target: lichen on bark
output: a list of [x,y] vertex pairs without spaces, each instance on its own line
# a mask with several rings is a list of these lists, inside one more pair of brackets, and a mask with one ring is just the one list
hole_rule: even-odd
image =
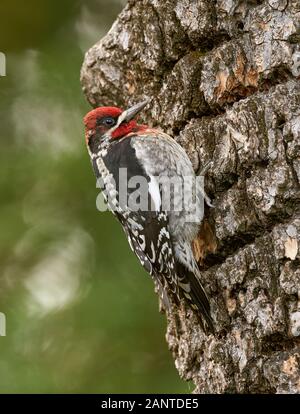
[[201,260],[202,280],[211,299],[216,322],[216,335],[205,336],[191,311],[182,308],[168,318],[167,338],[180,377],[194,381],[198,393],[250,392],[279,393],[300,393],[300,215],[299,211],[300,185],[300,6],[297,0],[246,1],[242,0],[130,0],[107,35],[87,52],[81,74],[83,89],[91,105],[127,105],[146,98],[152,98],[152,105],[144,115],[144,121],[162,128],[173,136],[186,149],[196,170],[212,159],[212,165],[207,175],[206,188],[216,208],[206,210],[206,221],[218,245]]

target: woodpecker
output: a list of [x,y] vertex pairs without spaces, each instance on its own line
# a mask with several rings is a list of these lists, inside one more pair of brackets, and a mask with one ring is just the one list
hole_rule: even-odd
[[[195,190],[196,177],[191,162],[183,148],[169,135],[146,125],[138,124],[135,118],[149,102],[148,100],[139,103],[126,110],[115,107],[99,107],[89,112],[84,118],[86,143],[96,177],[101,182],[102,192],[109,208],[121,223],[131,248],[138,258],[144,268],[154,279],[166,308],[170,306],[168,291],[178,305],[184,299],[198,315],[200,323],[206,332],[214,332],[209,301],[200,280],[200,272],[192,250],[192,243],[198,233],[203,217],[203,208],[199,208],[201,196],[205,196],[205,192],[200,193]],[[176,179],[182,182],[187,177],[191,185],[188,203],[182,203],[182,195],[177,188],[170,189],[168,179]],[[147,201],[147,208],[134,208],[128,204],[128,197],[138,195],[140,200]],[[147,188],[139,191],[128,184],[135,177],[143,178]],[[126,188],[126,202],[121,202],[122,194],[122,188]],[[169,196],[169,203],[166,207],[162,201]],[[122,169],[127,174],[119,174]]]

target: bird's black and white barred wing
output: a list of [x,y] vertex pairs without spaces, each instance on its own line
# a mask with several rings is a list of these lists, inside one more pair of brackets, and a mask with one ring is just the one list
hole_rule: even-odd
[[[213,324],[210,312],[210,304],[207,296],[199,278],[199,270],[191,248],[192,235],[196,235],[198,231],[198,227],[203,217],[203,211],[199,205],[193,212],[192,216],[195,221],[190,223],[190,213],[184,208],[180,210],[180,206],[182,206],[182,193],[174,191],[169,202],[171,209],[166,212],[163,211],[163,206],[166,194],[172,194],[168,192],[168,187],[160,186],[160,177],[165,177],[178,179],[181,184],[185,178],[189,179],[194,182],[195,177],[192,165],[187,155],[181,146],[173,139],[160,131],[147,130],[135,137],[132,137],[131,144],[135,151],[135,155],[139,163],[142,164],[146,174],[149,178],[149,193],[158,214],[162,211],[165,216],[166,220],[164,224],[171,234],[172,256],[172,272],[178,298],[183,298],[187,299],[193,309],[197,310],[204,316],[205,324],[213,332]],[[186,249],[190,252],[190,263],[187,263],[183,255],[178,254],[178,249],[174,246],[179,246],[183,243]],[[184,198],[189,208],[193,203],[193,186],[190,191],[184,193]],[[179,206],[179,214],[176,213]],[[181,229],[179,234],[177,228]]]
[[[210,320],[208,299],[200,282],[196,276],[183,265],[175,254],[174,247],[177,242],[171,232],[170,211],[164,211],[162,204],[162,186],[160,186],[158,177],[166,171],[180,177],[193,174],[192,166],[182,148],[169,137],[164,135],[160,137],[146,135],[137,137],[133,135],[113,143],[102,158],[98,160],[95,171],[104,177],[104,182],[106,189],[111,188],[107,195],[110,208],[116,207],[114,212],[124,229],[132,249],[146,270],[159,284],[163,299],[167,298],[165,286],[171,291],[178,302],[184,296],[194,308],[199,310],[206,318],[209,324]],[[130,180],[135,177],[143,178],[147,185],[140,187],[140,197],[148,202],[145,208],[133,209],[128,200],[133,193],[137,196],[139,189],[133,188],[129,185]],[[127,205],[121,205],[122,191],[126,187]],[[157,144],[157,139],[162,139],[163,144],[163,151],[159,152],[159,148]],[[181,221],[181,231],[185,231],[186,224],[183,217]],[[120,175],[120,171],[125,166],[126,174]],[[158,162],[154,164],[155,153],[157,157]],[[168,304],[168,299],[163,301]],[[105,168],[108,172],[105,176]]]
[[168,228],[168,217],[166,212],[155,212],[149,211],[145,212],[132,212],[125,222],[122,215],[117,214],[125,232],[131,248],[138,258],[144,268],[153,278],[158,284],[159,290],[165,305],[168,306],[169,302],[166,290],[166,285],[174,294],[174,298],[178,298],[178,286],[176,272],[176,267],[175,258]]
[[[155,278],[159,278],[159,283],[164,287],[166,283],[174,293],[178,295],[176,280],[175,261],[172,243],[170,236],[168,217],[167,213],[161,210],[161,195],[159,186],[153,177],[149,177],[137,156],[134,148],[131,144],[131,137],[127,138],[117,141],[109,148],[106,155],[96,161],[94,167],[96,175],[102,178],[106,195],[108,206],[118,218],[122,225],[132,249],[139,259],[145,270]],[[142,208],[134,209],[131,204],[129,198],[134,193],[136,198],[146,201],[146,208]],[[147,185],[136,188],[129,185],[130,180],[135,178],[142,178]],[[125,195],[121,193],[126,189],[126,196],[127,206],[123,205],[121,201]],[[121,169],[127,169],[120,174]],[[105,170],[110,173],[105,175]]]
[[[118,217],[122,224],[132,250],[136,255],[145,269],[153,278],[157,283],[161,297],[166,308],[169,308],[169,300],[167,291],[171,290],[173,299],[178,303],[179,299],[185,297],[188,301],[193,309],[201,312],[205,319],[207,327],[213,332],[213,326],[209,310],[210,306],[204,290],[199,280],[194,273],[190,271],[181,263],[176,260],[171,239],[168,228],[168,217],[167,213],[162,211],[158,213],[154,212],[149,212],[143,213],[143,220],[140,214],[134,214],[124,223],[122,217]],[[201,324],[203,325],[202,319],[200,319]]]

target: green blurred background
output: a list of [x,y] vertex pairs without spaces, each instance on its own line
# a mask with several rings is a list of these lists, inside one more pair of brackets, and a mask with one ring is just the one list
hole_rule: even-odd
[[158,313],[158,302],[151,279],[147,276],[130,250],[120,226],[109,213],[101,213],[96,210],[96,197],[98,192],[84,143],[82,117],[90,109],[81,91],[79,74],[84,52],[105,34],[126,2],[121,0],[26,0],[0,0],[0,50],[7,56],[7,77],[0,77],[0,106],[1,138],[0,165],[0,312],[5,312],[7,325],[6,337],[0,337],[0,393],[23,392],[51,393],[60,392],[99,393],[190,392],[189,385],[180,380],[165,341],[166,318]]

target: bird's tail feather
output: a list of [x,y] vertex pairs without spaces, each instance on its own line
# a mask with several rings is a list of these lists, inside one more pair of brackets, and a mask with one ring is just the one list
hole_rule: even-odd
[[193,309],[197,311],[201,325],[204,326],[205,331],[213,333],[214,331],[214,327],[213,322],[210,311],[210,304],[208,298],[202,285],[200,281],[196,275],[192,272],[187,269],[183,264],[177,262],[177,270],[180,281],[179,285],[181,289],[180,289],[183,295]]

